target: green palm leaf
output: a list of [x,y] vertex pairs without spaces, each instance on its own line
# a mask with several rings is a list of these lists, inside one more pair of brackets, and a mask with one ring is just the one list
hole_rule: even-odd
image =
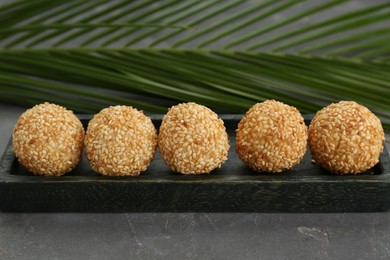
[[301,0],[271,1],[219,0],[201,1],[194,0],[136,1],[37,0],[33,1],[19,1],[0,7],[0,101],[27,106],[44,101],[50,101],[64,105],[78,112],[93,113],[111,104],[128,104],[150,112],[164,113],[167,107],[180,101],[194,101],[224,112],[241,113],[257,102],[268,99],[277,99],[297,107],[304,113],[313,113],[328,103],[340,100],[354,100],[367,106],[380,116],[386,128],[390,130],[390,56],[389,39],[390,4],[381,2],[368,4],[352,1],[307,1]]

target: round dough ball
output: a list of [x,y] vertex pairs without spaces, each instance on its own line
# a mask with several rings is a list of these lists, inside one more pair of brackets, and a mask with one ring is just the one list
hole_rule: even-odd
[[20,164],[24,166],[29,171],[36,175],[49,176],[60,176],[73,170],[81,160],[82,154],[84,131],[83,127],[79,119],[70,111],[59,105],[47,103],[37,105],[23,113],[19,118],[13,131],[13,149]]
[[199,174],[210,173],[213,169],[220,168],[223,163],[227,160],[228,151],[230,147],[227,133],[223,122],[213,111],[206,107],[195,103],[190,102],[171,107],[168,112],[164,117],[160,128],[159,139],[160,154],[172,171],[184,174]]
[[156,151],[157,145],[157,135],[156,130],[150,118],[144,115],[143,112],[128,106],[112,106],[102,110],[89,122],[85,138],[85,149],[88,160],[93,170],[101,175],[112,176],[136,176],[145,171],[152,160]]
[[300,113],[296,108],[274,100],[268,100],[264,102],[255,104],[245,115],[239,123],[236,133],[236,151],[241,159],[250,167],[254,170],[260,172],[279,172],[291,168],[302,160],[307,148],[307,127],[304,122],[304,120]]
[[352,101],[341,101],[341,102],[330,105],[317,112],[309,127],[309,144],[313,158],[315,163],[334,173],[341,174],[356,174],[367,170],[374,166],[379,160],[379,154],[383,151],[384,137],[384,132],[380,120],[371,112],[367,108]]

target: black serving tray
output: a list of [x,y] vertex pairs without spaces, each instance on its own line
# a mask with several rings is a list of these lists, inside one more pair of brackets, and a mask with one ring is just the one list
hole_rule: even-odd
[[[137,177],[103,177],[93,172],[85,158],[73,172],[61,177],[46,177],[34,176],[26,171],[17,161],[12,151],[12,139],[9,143],[0,163],[0,210],[15,212],[377,212],[390,210],[390,160],[387,150],[382,153],[378,164],[366,172],[356,176],[338,176],[330,173],[311,162],[311,157],[309,149],[302,162],[291,170],[276,174],[254,172],[243,164],[235,152],[235,130],[242,115],[221,115],[229,134],[231,145],[228,161],[220,168],[207,175],[187,176],[172,173],[157,152],[153,161],[146,172]],[[162,115],[150,116],[158,129],[161,122]],[[92,116],[79,116],[85,127]],[[311,117],[307,116],[305,120],[308,125]]]

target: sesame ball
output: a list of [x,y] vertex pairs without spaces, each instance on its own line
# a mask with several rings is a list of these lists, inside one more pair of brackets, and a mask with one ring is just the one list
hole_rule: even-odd
[[143,112],[128,106],[112,106],[102,110],[97,114],[89,122],[85,138],[85,149],[88,160],[93,170],[101,175],[112,176],[136,176],[145,171],[152,160],[156,151],[157,145],[157,135],[156,130],[150,118],[144,115]]
[[20,164],[24,166],[29,171],[36,175],[47,176],[60,176],[74,169],[81,160],[82,154],[84,131],[83,127],[79,119],[70,111],[61,106],[48,103],[43,103],[25,111],[19,118],[13,131],[13,149]]
[[309,127],[309,144],[314,162],[331,172],[343,175],[346,174],[355,174],[366,171],[379,162],[379,154],[383,151],[384,137],[384,132],[380,120],[371,112],[367,108],[352,101],[343,101],[330,105],[317,112]]
[[245,115],[239,123],[236,132],[236,151],[241,159],[245,163],[254,170],[260,172],[279,172],[291,168],[302,160],[307,148],[307,128],[300,113],[296,108],[274,100],[268,100],[264,102],[255,104]]
[[177,105],[170,108],[168,112],[164,117],[160,128],[159,139],[160,154],[172,171],[184,174],[199,174],[210,173],[213,169],[220,168],[223,163],[227,160],[228,151],[230,147],[228,137],[224,123],[213,111],[204,106],[192,102]]

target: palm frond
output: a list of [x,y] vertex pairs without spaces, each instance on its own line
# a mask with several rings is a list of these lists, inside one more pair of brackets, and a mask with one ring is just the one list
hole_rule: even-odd
[[0,7],[0,98],[2,102],[11,102],[29,105],[46,100],[62,104],[78,112],[95,112],[105,106],[118,103],[132,105],[150,112],[164,112],[167,106],[182,101],[194,101],[222,111],[242,113],[255,103],[267,99],[277,99],[297,107],[304,113],[312,113],[329,103],[344,99],[354,100],[369,107],[381,117],[386,128],[390,130],[390,61],[389,36],[390,4],[380,2],[360,5],[348,0],[328,1],[313,1],[297,0],[275,1],[219,0],[201,1],[194,0],[136,1],[119,0],[115,1],[89,1],[83,0],[65,1],[38,0],[34,1],[20,1]]

